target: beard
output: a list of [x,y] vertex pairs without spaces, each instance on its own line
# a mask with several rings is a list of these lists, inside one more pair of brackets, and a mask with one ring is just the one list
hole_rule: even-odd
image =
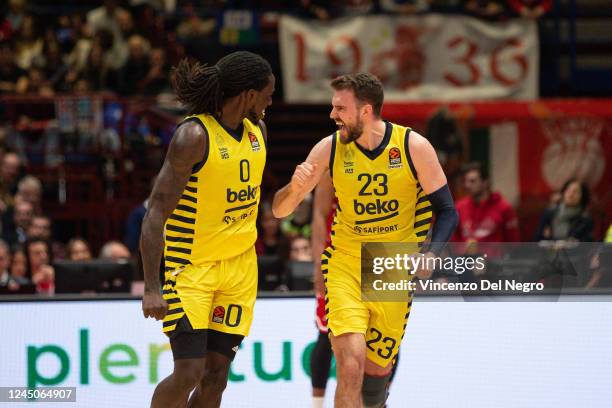
[[344,124],[340,132],[340,142],[343,144],[348,144],[356,140],[360,137],[363,132],[363,126],[361,122],[359,122],[353,126],[348,126]]

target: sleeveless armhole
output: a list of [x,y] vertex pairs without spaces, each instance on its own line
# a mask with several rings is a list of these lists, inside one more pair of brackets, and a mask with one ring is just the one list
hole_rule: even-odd
[[208,132],[205,125],[204,126],[203,122],[196,116],[185,119],[177,126],[177,128],[184,124],[188,122],[193,121],[199,124],[204,129],[205,135],[206,140],[205,149],[202,160],[194,165],[192,169],[192,173],[196,173],[203,167],[207,160],[209,153],[209,145],[210,145],[209,141]]
[[263,127],[262,125],[263,121],[259,121],[257,125],[260,130],[261,131],[264,142],[264,145],[266,149],[266,154],[268,153],[267,134],[267,125],[266,128],[265,126],[266,130],[265,132],[264,129],[265,123]]
[[418,182],[418,179],[416,170],[410,154],[409,145],[409,137],[411,130],[411,128],[407,128],[405,134],[404,145],[406,157],[412,174],[415,180]]
[[332,134],[332,143],[330,155],[329,164],[329,170],[330,176],[333,181],[333,169],[334,161],[336,146],[336,140],[337,132],[336,132]]

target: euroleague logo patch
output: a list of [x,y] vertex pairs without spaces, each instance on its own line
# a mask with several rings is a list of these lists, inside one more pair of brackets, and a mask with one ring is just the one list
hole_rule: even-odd
[[216,323],[223,323],[223,322],[225,318],[225,308],[222,306],[217,306],[213,311],[212,321]]
[[260,149],[260,145],[256,135],[254,133],[250,132],[249,131],[248,136],[249,140],[251,144],[253,152],[254,151],[259,151]]
[[389,168],[397,168],[402,167],[401,154],[400,148],[394,147],[389,150]]

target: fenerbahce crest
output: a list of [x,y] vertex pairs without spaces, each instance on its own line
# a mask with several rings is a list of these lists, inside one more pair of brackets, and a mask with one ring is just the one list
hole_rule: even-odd
[[401,168],[402,166],[401,156],[401,152],[399,148],[395,147],[394,147],[389,150],[389,168]]
[[354,152],[352,147],[348,147],[344,155],[344,166],[345,174],[353,174],[354,160]]
[[229,153],[228,148],[224,146],[224,142],[223,138],[220,134],[216,134],[216,142],[219,152],[221,159],[225,160],[230,158],[229,157]]

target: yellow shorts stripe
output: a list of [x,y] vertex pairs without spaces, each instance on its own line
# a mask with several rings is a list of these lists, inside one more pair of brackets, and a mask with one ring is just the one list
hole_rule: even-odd
[[163,332],[167,333],[172,331],[176,328],[176,324],[185,313],[182,306],[180,298],[176,289],[176,277],[170,273],[165,273],[165,281],[162,290],[162,295],[168,306],[168,311],[163,320]]

